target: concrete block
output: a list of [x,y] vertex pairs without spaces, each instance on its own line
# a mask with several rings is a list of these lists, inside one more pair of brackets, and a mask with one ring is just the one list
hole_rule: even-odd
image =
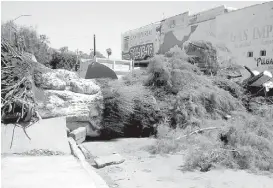
[[[37,122],[26,129],[26,131],[30,139],[26,135],[23,129],[19,127],[14,127],[13,123],[8,125],[2,124],[1,127],[1,151],[3,154],[18,153],[22,153],[27,152],[31,150],[37,149],[41,149],[61,152],[65,154],[69,154],[71,153],[67,138],[66,125],[66,117],[59,117],[57,118],[43,119]],[[12,148],[10,146],[12,142]]]
[[76,122],[78,121],[74,122],[68,121],[66,123],[67,127],[71,130],[69,131],[72,131],[80,127],[86,127],[87,131],[87,136],[92,137],[96,137],[100,136],[100,134],[99,130],[97,130],[91,126],[89,122],[88,121],[84,122]]
[[97,169],[98,168],[102,168],[109,165],[118,164],[123,163],[125,160],[121,155],[117,154],[112,154],[114,155],[107,156],[103,156],[95,158],[94,160],[96,164]]
[[77,144],[79,144],[83,142],[84,140],[85,142],[87,131],[88,130],[84,127],[80,127],[72,131],[69,135],[71,137],[75,140]]

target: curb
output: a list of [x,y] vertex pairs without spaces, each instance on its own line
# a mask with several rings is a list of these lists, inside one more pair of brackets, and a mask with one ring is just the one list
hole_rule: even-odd
[[69,137],[68,140],[69,143],[71,148],[72,154],[73,155],[79,160],[82,166],[87,172],[92,179],[97,188],[109,188],[109,187],[105,181],[94,171],[90,165],[85,159],[85,157],[81,150],[79,148],[79,146],[78,146],[73,138]]

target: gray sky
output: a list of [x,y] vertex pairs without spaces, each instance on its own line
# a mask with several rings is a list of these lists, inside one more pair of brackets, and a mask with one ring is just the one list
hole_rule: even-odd
[[193,1],[175,1],[171,2],[163,1],[158,2],[152,1],[116,1],[105,2],[87,1],[79,2],[51,1],[27,2],[21,1],[15,2],[1,1],[1,20],[5,21],[13,19],[22,14],[29,14],[33,16],[29,17],[22,17],[15,21],[18,24],[29,26],[35,26],[40,34],[45,34],[50,38],[51,46],[55,48],[59,48],[63,46],[68,46],[70,51],[78,49],[88,53],[93,46],[93,34],[96,34],[97,50],[106,55],[106,48],[112,48],[112,58],[121,58],[121,33],[131,29],[134,29],[162,19],[163,14],[167,17],[182,13],[187,11],[191,14],[212,8],[216,6],[223,5],[236,8],[241,8],[255,4],[262,3],[255,1]]

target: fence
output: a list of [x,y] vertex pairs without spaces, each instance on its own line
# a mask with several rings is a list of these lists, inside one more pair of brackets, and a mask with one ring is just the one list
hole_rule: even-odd
[[107,66],[113,70],[114,70],[117,75],[123,75],[127,73],[132,71],[134,69],[133,62],[132,60],[119,60],[103,58],[95,58],[95,61],[99,63],[104,64],[106,66]]

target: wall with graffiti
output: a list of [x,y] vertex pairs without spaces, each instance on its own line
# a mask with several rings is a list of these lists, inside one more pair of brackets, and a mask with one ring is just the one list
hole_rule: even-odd
[[163,54],[169,51],[173,46],[177,45],[182,48],[184,42],[188,39],[187,37],[191,32],[189,27],[188,29],[188,12],[184,12],[186,13],[181,14],[168,18],[161,22],[160,29],[159,28],[160,35],[160,39],[159,44],[158,53]]
[[[189,11],[166,19],[157,24],[152,24],[148,26],[128,32],[123,34],[122,43],[122,59],[145,59],[145,57],[150,56],[150,57],[157,53],[164,54],[176,45],[182,48],[185,42],[191,40],[201,40],[205,39],[214,40],[216,34],[215,17],[220,14],[223,14],[225,10],[225,6],[221,6],[193,15],[189,15]],[[140,33],[149,31],[147,35],[143,36]]]
[[127,59],[125,60],[134,59],[144,59],[144,58],[149,56],[153,56],[154,52],[154,48],[156,48],[155,43],[158,39],[158,33],[156,30],[159,25],[160,24],[150,24],[150,25],[124,33],[122,36],[122,59]]
[[[273,2],[270,2],[262,4],[256,5],[230,12],[223,6],[217,7],[197,14],[191,15],[187,12],[166,19],[157,24],[151,25],[146,28],[135,30],[129,34],[123,35],[123,37],[130,37],[128,45],[123,45],[123,59],[143,59],[148,56],[152,56],[157,53],[164,54],[176,45],[182,48],[187,41],[198,40],[205,40],[221,46],[226,46],[237,59],[237,61],[242,65],[246,65],[252,69],[261,70],[269,69],[273,71]],[[143,35],[136,33],[139,33],[148,28],[150,30],[149,34],[141,40],[138,39]],[[128,39],[123,38],[123,42]]]

